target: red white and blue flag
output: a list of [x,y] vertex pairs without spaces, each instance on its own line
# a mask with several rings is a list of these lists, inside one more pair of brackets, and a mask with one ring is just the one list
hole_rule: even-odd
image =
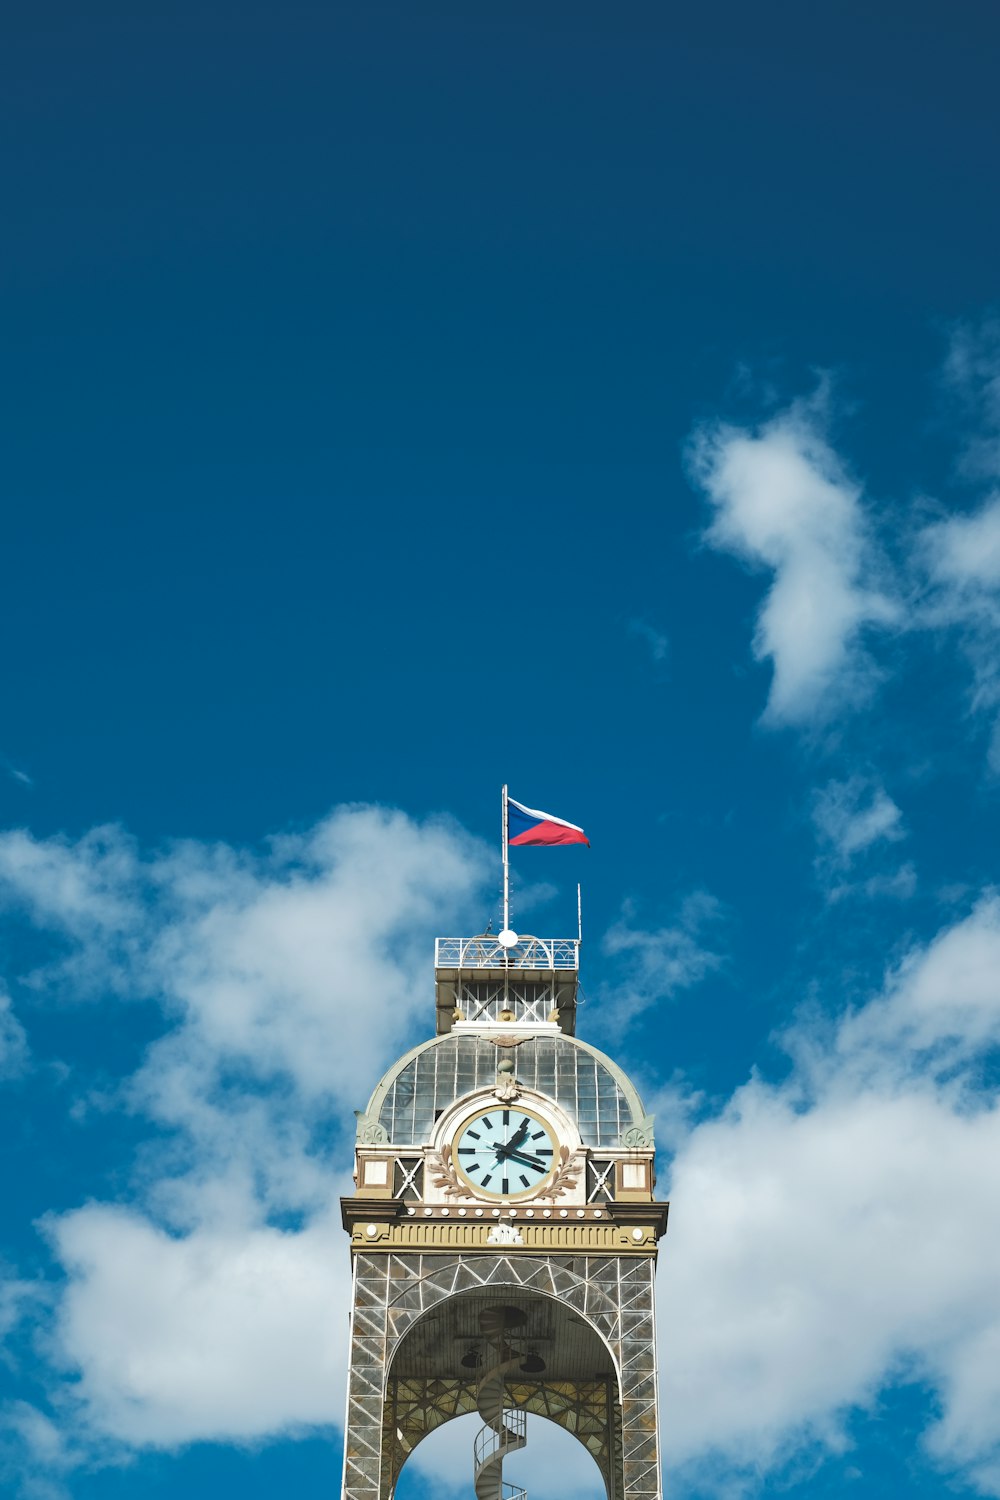
[[585,844],[589,846],[589,840],[581,828],[545,812],[528,808],[508,796],[507,800],[508,818],[508,841],[511,846]]

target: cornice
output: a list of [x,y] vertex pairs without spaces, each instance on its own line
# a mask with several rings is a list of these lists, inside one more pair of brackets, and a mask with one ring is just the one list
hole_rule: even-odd
[[539,1254],[573,1251],[610,1255],[655,1255],[658,1242],[666,1231],[669,1203],[605,1203],[580,1209],[468,1209],[464,1212],[445,1206],[427,1206],[373,1198],[346,1197],[341,1199],[343,1225],[351,1237],[351,1252],[415,1250],[448,1252],[469,1251]]

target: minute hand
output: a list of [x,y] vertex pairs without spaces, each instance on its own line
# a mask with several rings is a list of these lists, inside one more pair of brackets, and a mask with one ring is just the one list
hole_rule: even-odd
[[543,1168],[545,1164],[539,1158],[517,1152],[510,1152],[506,1159],[519,1165],[528,1166],[534,1168]]

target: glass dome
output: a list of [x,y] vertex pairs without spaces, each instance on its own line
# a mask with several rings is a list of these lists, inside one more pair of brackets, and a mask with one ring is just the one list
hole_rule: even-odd
[[368,1115],[385,1129],[391,1144],[416,1145],[429,1141],[438,1115],[464,1094],[490,1086],[495,1081],[498,1057],[513,1057],[517,1081],[549,1097],[576,1121],[584,1144],[593,1148],[621,1145],[623,1132],[643,1119],[643,1107],[632,1084],[612,1061],[583,1042],[562,1035],[529,1037],[508,1052],[482,1036],[450,1034],[423,1044],[400,1060],[381,1082],[369,1104]]

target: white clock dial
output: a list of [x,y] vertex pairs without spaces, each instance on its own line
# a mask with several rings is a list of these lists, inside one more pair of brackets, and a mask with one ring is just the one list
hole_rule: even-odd
[[479,1112],[461,1126],[453,1148],[453,1159],[460,1173],[471,1187],[486,1196],[515,1197],[535,1193],[555,1169],[558,1158],[557,1141],[550,1127],[531,1112],[523,1109],[498,1105]]

